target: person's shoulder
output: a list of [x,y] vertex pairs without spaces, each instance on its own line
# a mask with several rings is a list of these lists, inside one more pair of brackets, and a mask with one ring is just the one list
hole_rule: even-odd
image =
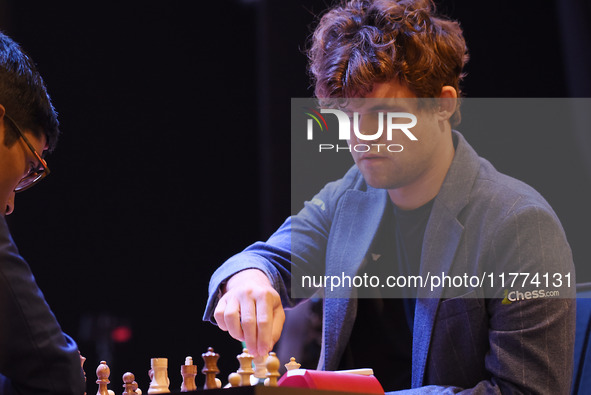
[[[513,211],[518,211],[525,207],[535,207],[553,213],[552,208],[543,196],[530,185],[509,175],[500,172],[487,159],[480,157],[460,133],[456,132],[453,137],[458,140],[455,162],[452,166],[454,170],[451,184],[454,190],[447,192],[448,200],[450,196],[467,202],[467,208],[475,208],[484,212],[497,211],[496,215],[508,214]],[[460,196],[465,194],[468,196]]]
[[495,169],[493,165],[485,159],[480,158],[480,168],[473,187],[472,192],[471,201],[483,203],[489,205],[502,207],[508,212],[515,212],[523,209],[527,207],[533,207],[554,213],[552,208],[545,198],[535,189],[526,183],[511,176],[502,173]]
[[334,214],[338,209],[346,196],[353,194],[362,194],[359,196],[366,197],[378,195],[382,192],[385,196],[385,190],[381,190],[373,188],[367,185],[363,176],[356,165],[352,165],[342,177],[336,180],[328,182],[313,198],[308,201],[304,202],[304,207],[313,207],[315,206],[325,213]]
[[371,191],[374,189],[368,186],[356,165],[352,165],[348,170],[341,178],[327,183],[324,187],[322,191],[324,194],[328,194],[334,197],[337,197],[342,195],[348,191],[359,191],[364,192]]
[[560,222],[552,208],[545,198],[535,189],[526,183],[511,176],[500,172],[487,160],[479,156],[476,152],[458,132],[454,135],[458,142],[456,154],[443,196],[446,207],[453,207],[463,225],[490,228],[496,228],[502,223],[513,221],[517,218],[521,222],[527,222],[529,218],[544,216],[546,222],[561,228]]

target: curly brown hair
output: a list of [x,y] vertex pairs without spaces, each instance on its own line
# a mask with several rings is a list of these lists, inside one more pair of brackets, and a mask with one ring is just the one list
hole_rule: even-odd
[[[333,8],[323,16],[315,30],[308,50],[309,68],[315,87],[315,95],[319,98],[343,98],[362,97],[371,91],[374,83],[396,80],[406,85],[419,98],[438,98],[444,85],[454,86],[460,97],[460,82],[464,76],[463,68],[468,60],[467,48],[459,23],[435,15],[435,5],[429,0],[350,0]],[[459,105],[451,120],[452,125],[460,122]]]

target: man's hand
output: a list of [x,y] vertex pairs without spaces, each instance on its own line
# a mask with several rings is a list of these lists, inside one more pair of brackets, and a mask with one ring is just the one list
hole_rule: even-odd
[[228,331],[231,336],[240,341],[244,341],[250,353],[255,356],[268,354],[279,339],[285,319],[285,315],[279,295],[272,286],[270,281],[264,273],[257,269],[248,269],[237,273],[227,281],[224,292],[215,309],[214,316],[219,327],[223,330]]

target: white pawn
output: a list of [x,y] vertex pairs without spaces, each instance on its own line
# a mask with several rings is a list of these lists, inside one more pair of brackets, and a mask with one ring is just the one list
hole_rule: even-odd
[[170,382],[168,378],[167,368],[168,366],[168,358],[151,358],[151,369],[149,373],[151,381],[150,386],[148,390],[148,394],[153,394],[170,393],[169,386]]
[[193,365],[193,360],[191,356],[187,356],[185,360],[185,364],[181,366],[181,374],[183,378],[183,383],[182,381],[180,392],[196,391],[197,389],[195,382],[195,377],[197,374],[197,365]]
[[228,376],[228,387],[232,388],[235,387],[239,387],[241,383],[241,377],[238,373],[234,372]]

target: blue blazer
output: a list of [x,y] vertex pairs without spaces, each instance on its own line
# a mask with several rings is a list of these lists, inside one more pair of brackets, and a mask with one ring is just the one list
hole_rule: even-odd
[[[412,389],[405,392],[468,393],[539,393],[568,394],[572,375],[575,311],[574,292],[575,278],[571,252],[559,220],[549,205],[534,189],[519,181],[497,172],[489,162],[479,157],[459,133],[454,132],[455,156],[441,189],[434,201],[422,247],[420,274],[425,280],[429,275],[472,276],[492,275],[495,281],[514,272],[553,276],[557,272],[563,282],[558,289],[561,297],[545,298],[538,297],[511,302],[503,298],[505,289],[511,291],[507,283],[492,296],[481,287],[456,288],[448,287],[420,288],[416,303],[413,333]],[[387,207],[387,191],[368,187],[355,165],[342,179],[326,185],[297,215],[290,217],[268,241],[256,243],[227,261],[212,276],[204,319],[211,321],[221,284],[234,273],[247,268],[258,268],[267,274],[280,294],[286,308],[298,302],[291,297],[291,281],[298,281],[295,272],[321,276],[354,275],[362,271],[365,258]],[[323,339],[319,369],[336,370],[350,336],[357,311],[356,289],[324,289],[324,308]]]

